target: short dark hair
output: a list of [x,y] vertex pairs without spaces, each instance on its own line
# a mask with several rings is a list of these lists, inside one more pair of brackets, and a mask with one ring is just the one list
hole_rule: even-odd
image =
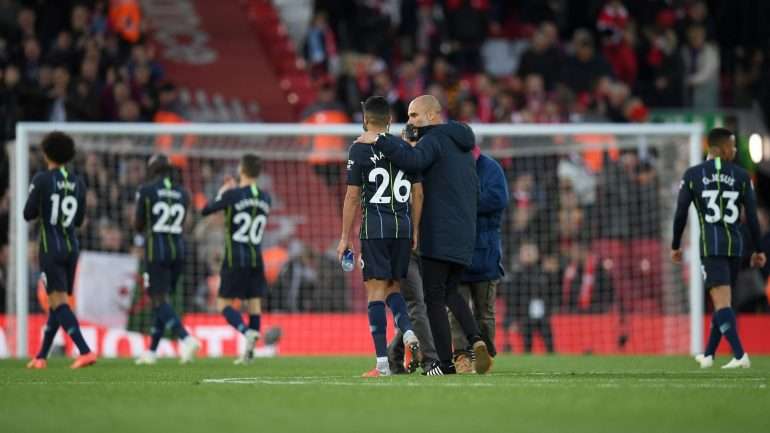
[[242,156],[240,162],[240,169],[242,173],[249,177],[254,178],[258,178],[260,175],[262,167],[262,161],[260,157],[254,154],[249,153]]
[[46,135],[43,139],[41,145],[42,150],[46,157],[51,161],[58,164],[66,164],[74,158],[75,154],[75,143],[71,136],[59,131],[55,131]]
[[154,154],[149,159],[147,164],[147,172],[148,178],[153,178],[163,176],[167,176],[171,175],[173,170],[171,165],[167,156],[163,154]]
[[734,136],[733,132],[726,128],[718,127],[710,130],[707,137],[708,146],[713,148],[714,147],[720,147],[726,143],[730,138]]
[[363,104],[363,109],[365,118],[372,122],[383,126],[390,123],[390,104],[383,96],[370,96]]

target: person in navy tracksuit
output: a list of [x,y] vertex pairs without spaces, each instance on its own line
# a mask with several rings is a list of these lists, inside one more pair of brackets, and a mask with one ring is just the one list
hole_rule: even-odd
[[[497,355],[494,344],[495,330],[495,302],[498,283],[504,274],[502,265],[501,228],[502,215],[508,205],[509,197],[506,177],[500,164],[493,159],[480,153],[480,149],[475,146],[473,153],[476,160],[476,170],[479,180],[479,194],[478,198],[475,248],[471,266],[464,272],[458,289],[461,295],[473,305],[473,312],[482,338],[487,345],[491,356]],[[469,343],[456,318],[451,315],[452,338],[455,355],[455,365],[458,373],[473,371],[467,347]]]

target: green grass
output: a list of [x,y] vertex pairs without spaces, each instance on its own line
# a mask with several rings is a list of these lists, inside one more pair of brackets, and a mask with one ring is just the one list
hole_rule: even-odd
[[52,360],[47,371],[28,371],[20,361],[0,361],[0,433],[42,432],[113,433],[132,432],[367,432],[558,432],[770,432],[770,357],[753,357],[753,369],[737,371],[701,370],[687,357],[498,357],[493,374],[427,378],[416,375],[364,380],[356,376],[372,365],[369,358],[285,358],[261,359],[246,367],[232,366],[230,360],[201,360],[183,368],[170,359],[150,367],[135,367],[129,360],[102,360],[93,368],[71,371],[67,359]]

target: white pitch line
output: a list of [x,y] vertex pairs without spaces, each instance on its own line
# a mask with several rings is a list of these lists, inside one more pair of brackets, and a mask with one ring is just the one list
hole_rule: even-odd
[[264,385],[279,386],[304,386],[313,385],[336,386],[417,387],[448,387],[455,388],[474,387],[497,388],[543,387],[578,388],[642,388],[665,389],[765,389],[769,386],[765,383],[756,383],[764,380],[756,378],[740,378],[745,380],[719,379],[701,383],[692,383],[688,380],[682,381],[659,379],[644,379],[634,382],[610,380],[591,383],[585,383],[581,381],[568,381],[557,379],[542,379],[538,380],[526,379],[503,383],[483,382],[443,382],[439,380],[412,381],[408,382],[354,378],[346,376],[332,377],[253,377],[231,378],[213,378],[201,380],[202,384]]

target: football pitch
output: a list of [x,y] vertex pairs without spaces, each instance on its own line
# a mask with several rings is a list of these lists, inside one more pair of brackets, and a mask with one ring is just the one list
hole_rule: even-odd
[[[418,375],[363,379],[356,376],[373,365],[370,358],[284,358],[258,359],[249,366],[233,366],[230,359],[205,359],[188,366],[179,366],[175,360],[162,360],[155,366],[135,367],[130,360],[102,360],[93,368],[71,371],[66,359],[53,359],[45,371],[28,371],[20,361],[0,361],[0,432],[115,432],[305,432],[529,432],[770,432],[770,357],[752,357],[753,368],[739,371],[702,370],[688,357],[506,356],[497,358],[491,375],[469,375],[426,378]],[[719,357],[720,366],[728,357]]]

